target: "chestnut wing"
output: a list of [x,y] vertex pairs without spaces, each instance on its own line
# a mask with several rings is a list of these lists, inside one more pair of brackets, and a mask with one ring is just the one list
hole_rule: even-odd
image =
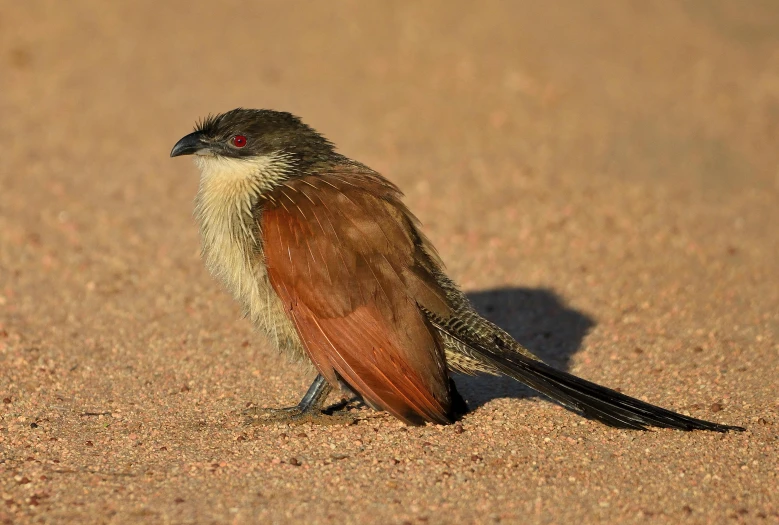
[[262,222],[263,246],[269,279],[297,330],[306,351],[318,370],[332,385],[341,379],[373,405],[384,409],[405,422],[450,422],[450,400],[444,350],[441,340],[418,306],[436,309],[446,308],[445,294],[417,259],[424,257],[413,222],[399,200],[399,191],[378,175],[335,172],[288,181],[271,193],[263,204]]

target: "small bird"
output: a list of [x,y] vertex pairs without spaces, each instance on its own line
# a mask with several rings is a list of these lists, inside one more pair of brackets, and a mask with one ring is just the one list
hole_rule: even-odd
[[570,409],[614,427],[644,430],[653,427],[724,432],[743,428],[704,421],[663,409],[556,369],[544,363],[503,330],[479,315],[445,271],[440,257],[401,198],[400,190],[377,172],[336,152],[333,144],[294,115],[284,112],[238,108],[203,120],[174,146],[169,156],[193,155],[201,176],[194,214],[199,225],[204,263],[241,304],[247,317],[280,351],[312,363],[319,373],[297,407],[266,411],[270,420],[331,418],[322,409],[333,387],[358,395],[368,406],[386,411],[407,424],[451,423],[468,410],[449,373],[505,375],[520,381]]

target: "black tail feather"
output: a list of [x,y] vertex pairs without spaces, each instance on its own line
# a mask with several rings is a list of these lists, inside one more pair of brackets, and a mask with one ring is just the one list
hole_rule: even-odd
[[742,427],[717,424],[683,415],[639,400],[610,389],[553,368],[540,361],[532,359],[517,352],[494,349],[472,348],[482,358],[496,367],[499,371],[524,383],[569,408],[614,427],[645,430],[649,427],[670,428],[684,430],[706,430],[719,432],[736,431],[745,431]]

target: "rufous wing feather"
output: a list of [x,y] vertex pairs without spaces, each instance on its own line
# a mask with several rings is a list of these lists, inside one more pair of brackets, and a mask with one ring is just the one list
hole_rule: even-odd
[[335,385],[340,378],[373,405],[380,407],[407,423],[450,422],[451,407],[444,351],[441,340],[420,309],[420,303],[427,308],[446,308],[445,294],[417,262],[422,255],[415,239],[412,220],[407,217],[395,187],[375,174],[347,166],[342,169],[288,181],[274,191],[263,204],[262,218],[263,246],[270,283],[281,299],[309,356],[321,374]]

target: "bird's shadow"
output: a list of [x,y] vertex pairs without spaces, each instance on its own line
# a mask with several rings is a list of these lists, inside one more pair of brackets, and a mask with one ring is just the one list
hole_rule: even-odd
[[[554,291],[541,288],[512,287],[466,293],[477,312],[506,331],[520,343],[549,364],[561,370],[567,370],[572,356],[580,347],[586,334],[596,324],[591,317],[565,305]],[[533,390],[510,378],[486,375],[472,376],[457,374],[454,378],[461,394],[467,402],[471,411],[496,398],[523,398],[538,395]]]

